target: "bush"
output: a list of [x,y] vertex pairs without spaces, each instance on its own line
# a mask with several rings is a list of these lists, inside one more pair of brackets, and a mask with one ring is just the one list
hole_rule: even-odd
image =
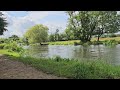
[[92,44],[95,45],[103,44],[103,42],[101,41],[93,41]]
[[3,49],[5,45],[5,43],[1,44],[0,45],[0,49]]
[[108,46],[109,45],[117,45],[118,44],[118,40],[117,42],[114,38],[113,40],[107,40],[103,41],[103,44]]
[[118,36],[114,34],[110,34],[112,35],[109,35],[109,37],[116,37]]
[[118,44],[120,44],[120,40],[119,39]]
[[118,37],[120,37],[120,34],[117,34],[119,35],[115,35]]
[[83,43],[82,45],[84,46],[88,46],[92,43],[89,42],[85,42],[87,43]]
[[54,60],[58,62],[62,60],[64,60],[59,56],[55,56]]
[[101,38],[106,38],[108,36],[106,35],[102,35]]
[[17,42],[13,41],[14,42],[9,43],[4,46],[4,49],[8,49],[9,52],[13,52],[11,51],[17,52],[21,52],[22,51],[23,53],[24,49],[20,46],[18,46]]
[[74,45],[81,45],[81,43],[79,42],[74,42]]

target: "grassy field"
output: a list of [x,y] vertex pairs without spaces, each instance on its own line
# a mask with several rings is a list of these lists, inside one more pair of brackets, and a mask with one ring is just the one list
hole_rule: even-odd
[[13,52],[8,52],[8,50],[2,49],[0,49],[0,54],[9,55],[17,57],[20,57],[19,53]]
[[80,42],[80,40],[72,40],[70,41],[59,41],[53,42],[49,42],[49,45],[74,45],[74,42]]
[[53,74],[57,76],[61,76],[69,78],[78,79],[95,79],[108,78],[113,79],[113,78],[117,79],[115,78],[120,78],[120,66],[114,66],[98,60],[94,61],[81,61],[75,60],[63,59],[59,57],[51,58],[42,58],[38,59],[30,57],[20,57],[18,53],[13,52],[11,53],[6,51],[8,50],[0,50],[0,54],[6,54],[9,59],[13,60],[17,60],[24,63],[24,64],[28,64],[35,68],[39,70],[41,70],[45,72]]
[[[80,40],[72,40],[68,41],[62,41],[52,42],[48,42],[50,46],[51,45],[74,45],[74,42],[80,43]],[[120,37],[114,37],[110,38],[100,38],[100,41],[111,40],[115,39],[116,41],[120,41]],[[92,41],[97,41],[97,38],[92,38],[91,41],[94,42]]]
[[[116,41],[120,41],[120,37],[111,37],[113,38],[107,37],[109,38],[100,38],[100,41],[111,40],[115,39]],[[97,40],[97,38],[92,38],[91,42],[92,41]]]

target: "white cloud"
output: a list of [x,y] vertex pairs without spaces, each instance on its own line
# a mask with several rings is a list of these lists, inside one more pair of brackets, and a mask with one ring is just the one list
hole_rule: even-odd
[[66,23],[65,22],[61,23],[51,22],[46,22],[42,24],[46,25],[49,29],[49,32],[50,34],[55,32],[57,28],[58,29],[61,30],[58,32],[62,33],[65,29],[66,27]]
[[56,32],[54,31],[58,28],[59,30],[61,27],[61,32],[65,29],[66,23],[67,22],[56,22],[54,19],[52,22],[48,21],[41,23],[40,22],[40,20],[50,15],[64,15],[64,12],[62,11],[30,11],[26,13],[29,13],[25,16],[21,17],[17,17],[9,15],[7,11],[5,12],[4,10],[3,13],[7,18],[7,20],[9,24],[7,29],[9,30],[3,34],[5,35],[3,36],[8,37],[14,34],[20,36],[21,36],[25,33],[27,29],[36,24],[44,24],[44,25],[48,26],[49,30],[49,33]]

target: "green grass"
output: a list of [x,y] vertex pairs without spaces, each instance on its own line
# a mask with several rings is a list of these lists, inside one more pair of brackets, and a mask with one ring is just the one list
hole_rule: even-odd
[[19,53],[15,52],[8,52],[7,48],[6,50],[4,49],[0,49],[0,54],[11,55],[16,57],[20,57]]
[[48,42],[49,45],[74,45],[74,42],[80,42],[80,40],[72,40],[70,41],[62,41],[52,42]]
[[5,50],[0,50],[0,53],[3,54],[9,55],[7,56],[12,60],[17,60],[24,63],[24,64],[28,64],[35,68],[39,70],[41,70],[48,73],[55,74],[53,75],[64,77],[76,79],[102,79],[100,78],[105,79],[115,79],[120,78],[120,66],[114,66],[109,64],[102,61],[97,60],[95,61],[81,61],[75,60],[63,59],[59,57],[51,58],[42,58],[38,59],[30,57],[21,57],[17,55],[19,54],[15,53],[12,53],[8,52]]
[[[74,42],[80,43],[80,40],[72,40],[68,41],[62,41],[52,42],[48,42],[50,46],[51,45],[74,45]],[[112,38],[109,37],[107,38],[100,38],[100,40],[101,42],[107,40],[116,40],[120,45],[120,37],[110,37]],[[91,42],[97,41],[97,38],[93,38],[92,37]]]

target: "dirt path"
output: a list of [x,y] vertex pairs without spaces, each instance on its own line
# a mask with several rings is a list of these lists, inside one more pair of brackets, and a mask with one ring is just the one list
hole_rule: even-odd
[[34,68],[29,66],[30,65],[25,65],[21,62],[9,60],[8,58],[3,55],[0,55],[0,79],[66,79],[64,78],[59,77],[44,73],[41,71],[39,71]]

